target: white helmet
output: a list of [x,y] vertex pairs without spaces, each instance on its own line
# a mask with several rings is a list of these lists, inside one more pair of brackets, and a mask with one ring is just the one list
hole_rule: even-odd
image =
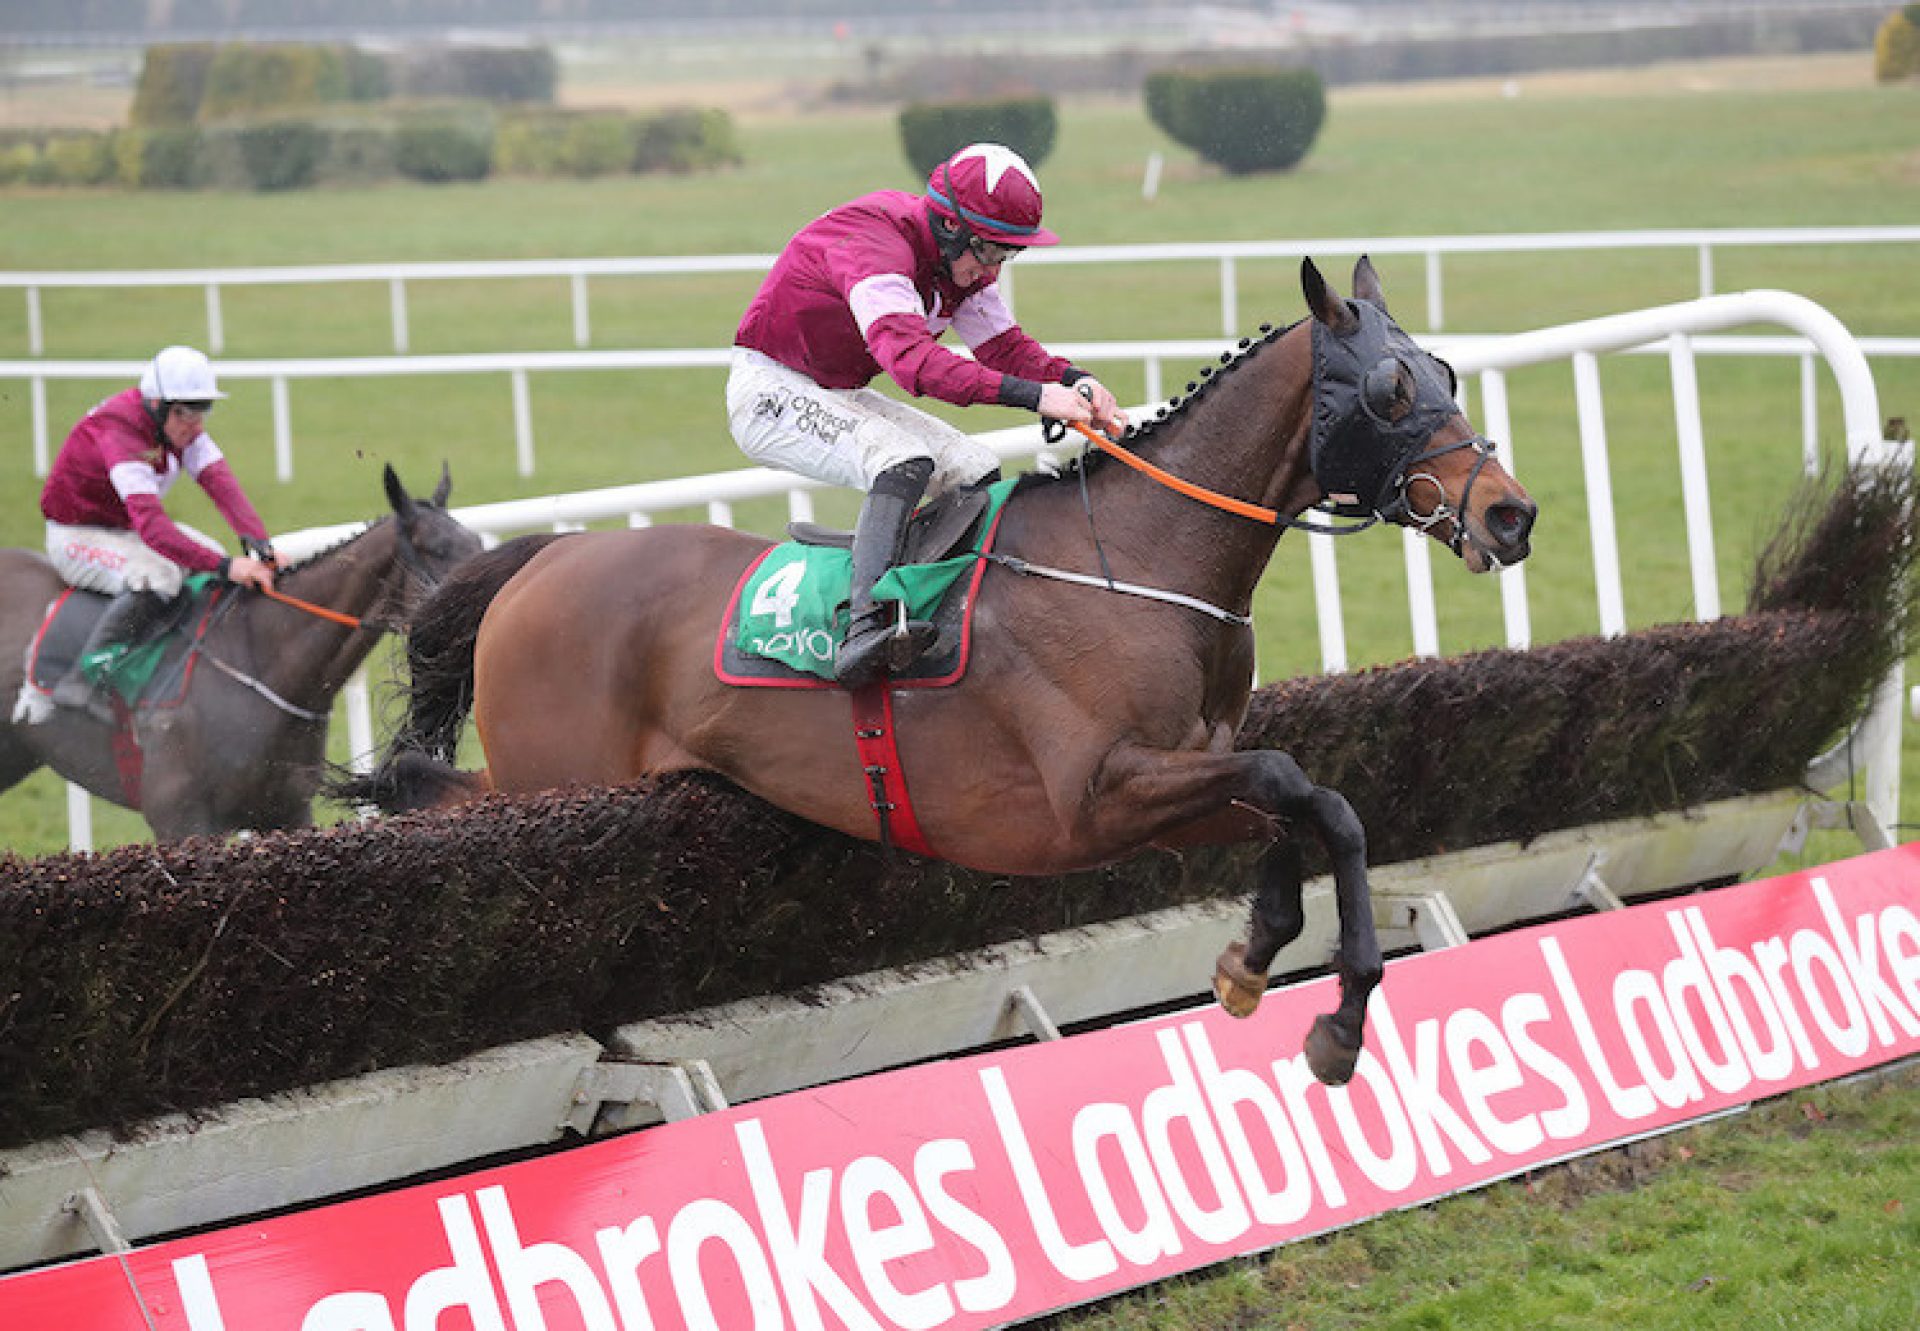
[[218,390],[214,370],[207,356],[194,348],[176,345],[165,348],[156,355],[142,373],[138,387],[143,398],[165,402],[186,402],[224,399],[227,395]]

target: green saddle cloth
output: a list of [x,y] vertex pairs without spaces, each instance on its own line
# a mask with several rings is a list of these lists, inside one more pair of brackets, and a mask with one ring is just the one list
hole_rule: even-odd
[[[739,593],[733,645],[742,655],[775,660],[797,671],[831,681],[836,653],[849,628],[850,550],[788,542],[773,548],[747,577]],[[930,620],[956,581],[973,567],[986,534],[1017,480],[1005,479],[989,487],[989,503],[978,529],[981,534],[972,550],[933,563],[900,565],[890,570],[874,585],[875,600],[904,602],[910,619]]]
[[[115,643],[84,655],[79,662],[82,675],[98,688],[111,690],[131,705],[137,702],[165,661],[174,635],[174,628],[169,628],[137,643]],[[214,573],[195,573],[185,579],[182,595],[189,598],[189,607],[203,598],[220,579]],[[191,608],[169,621],[174,624],[191,621]]]

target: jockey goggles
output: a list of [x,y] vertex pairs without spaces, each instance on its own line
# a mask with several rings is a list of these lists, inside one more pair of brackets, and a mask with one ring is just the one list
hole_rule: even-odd
[[968,251],[985,267],[999,267],[1022,252],[1023,247],[1003,244],[972,236],[967,241]]
[[195,414],[204,415],[209,413],[215,405],[212,400],[202,399],[194,400],[179,400],[168,403],[170,407],[178,408]]

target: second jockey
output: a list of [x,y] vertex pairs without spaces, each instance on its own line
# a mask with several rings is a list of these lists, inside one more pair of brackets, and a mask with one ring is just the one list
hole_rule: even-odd
[[[224,398],[207,356],[191,347],[171,346],[156,354],[136,385],[97,404],[73,428],[55,460],[41,494],[49,559],[68,584],[114,597],[69,670],[51,691],[55,704],[104,713],[80,664],[110,646],[136,641],[179,593],[189,572],[215,572],[235,583],[271,591],[276,561],[266,528],[204,424],[215,402]],[[182,472],[194,478],[238,537],[245,553],[229,557],[219,543],[168,516],[161,501]]]

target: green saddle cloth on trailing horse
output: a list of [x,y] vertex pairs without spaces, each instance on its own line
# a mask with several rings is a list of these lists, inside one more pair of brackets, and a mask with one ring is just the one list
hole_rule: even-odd
[[[771,547],[744,572],[727,607],[716,643],[715,674],[725,683],[751,687],[833,687],[834,659],[849,627],[850,551],[839,544],[812,544],[790,541]],[[903,563],[886,573],[875,586],[875,600],[904,602],[909,618],[935,623],[939,633],[933,645],[904,673],[893,677],[894,684],[935,687],[955,682],[965,673],[972,595],[1002,506],[1017,482],[1008,478],[987,488],[985,509],[967,528],[971,535],[959,553],[924,563]]]
[[[151,690],[156,696],[177,696],[186,677],[185,652],[196,633],[180,631],[198,626],[211,603],[209,590],[221,584],[216,574],[192,574],[165,613],[134,641],[117,643],[88,654],[80,663],[83,675],[98,689],[119,696],[130,708]],[[30,652],[29,671],[34,687],[49,691],[75,660],[93,628],[111,603],[111,596],[71,588],[50,607]]]

